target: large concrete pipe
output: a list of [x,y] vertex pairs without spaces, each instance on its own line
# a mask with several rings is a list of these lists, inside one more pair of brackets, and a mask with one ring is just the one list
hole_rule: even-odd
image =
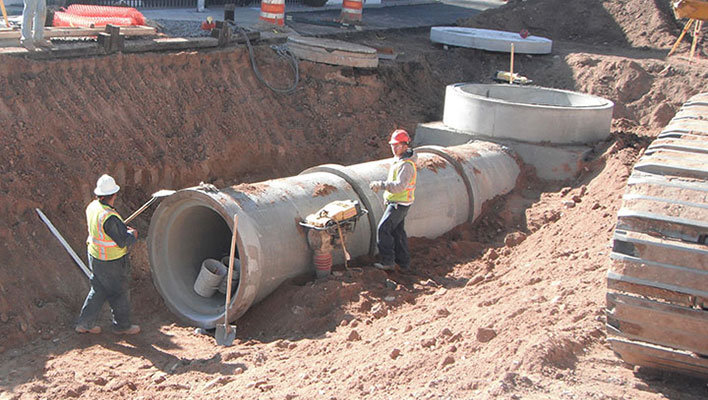
[[[243,184],[222,189],[195,187],[181,190],[162,202],[152,218],[148,239],[148,249],[154,283],[170,310],[185,321],[200,327],[211,328],[224,318],[224,295],[217,294],[209,298],[199,297],[192,288],[202,261],[207,258],[219,259],[228,252],[234,212],[239,215],[237,250],[241,263],[240,279],[229,310],[229,320],[233,321],[244,314],[251,305],[261,300],[287,279],[313,270],[312,252],[308,247],[305,230],[297,223],[334,200],[358,200],[369,212],[346,237],[346,246],[352,257],[375,253],[376,222],[381,218],[384,209],[381,196],[368,189],[369,181],[385,179],[391,158],[347,167],[331,164],[311,168],[296,176],[251,184]],[[474,143],[448,148],[431,146],[418,148],[418,179],[415,203],[408,215],[405,225],[410,236],[437,237],[458,225],[479,216],[484,202],[513,189],[520,170],[514,158],[502,146],[485,142]],[[335,251],[334,263],[344,262],[341,252]]]

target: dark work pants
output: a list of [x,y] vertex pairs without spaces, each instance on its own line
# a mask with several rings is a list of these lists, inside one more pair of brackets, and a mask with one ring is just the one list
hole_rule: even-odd
[[130,278],[130,263],[127,255],[117,260],[103,261],[96,259],[89,254],[89,264],[94,274],[90,280],[91,288],[85,300],[78,320],[76,325],[89,329],[95,326],[103,304],[108,301],[111,309],[114,329],[119,330],[125,330],[131,327],[130,314],[129,284]]
[[397,264],[403,268],[410,268],[410,255],[407,237],[404,227],[405,218],[410,207],[392,203],[388,203],[378,227],[378,238],[377,242],[382,264],[389,265]]

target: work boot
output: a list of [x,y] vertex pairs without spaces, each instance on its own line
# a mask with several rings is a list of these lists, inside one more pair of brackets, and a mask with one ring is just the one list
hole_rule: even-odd
[[395,267],[394,265],[388,265],[380,263],[374,263],[373,266],[378,269],[385,271],[392,271],[396,268]]
[[42,40],[38,40],[34,41],[34,45],[37,47],[44,48],[51,48],[52,46],[52,42],[46,39],[40,39]]
[[141,329],[139,325],[131,325],[130,327],[124,330],[114,330],[114,333],[120,335],[132,335],[140,333]]
[[75,331],[80,334],[90,333],[91,334],[99,334],[103,331],[102,330],[100,326],[95,326],[89,329],[81,326],[76,326]]
[[33,40],[27,39],[20,41],[20,45],[30,51],[35,51],[36,49],[32,41]]

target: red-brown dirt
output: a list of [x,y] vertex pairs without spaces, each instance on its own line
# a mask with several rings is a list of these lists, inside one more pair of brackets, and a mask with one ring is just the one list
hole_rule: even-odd
[[[487,205],[487,213],[473,225],[465,224],[435,240],[412,238],[413,272],[388,274],[371,268],[369,259],[358,259],[348,271],[337,265],[333,276],[319,281],[307,276],[289,281],[240,319],[235,346],[225,348],[174,319],[152,286],[144,239],[132,251],[134,312],[145,332],[133,337],[75,335],[72,325],[88,287],[86,279],[34,213],[39,206],[81,255],[85,236],[83,213],[96,178],[105,171],[113,174],[124,188],[117,205],[124,216],[141,205],[156,189],[189,187],[202,181],[221,186],[292,175],[310,166],[330,162],[351,164],[389,156],[386,135],[396,126],[414,131],[416,123],[441,119],[445,85],[461,81],[488,82],[495,71],[508,67],[508,56],[458,48],[445,50],[429,43],[426,30],[349,35],[348,41],[394,47],[400,56],[370,72],[302,62],[300,87],[293,95],[279,95],[265,89],[252,75],[245,48],[171,54],[125,55],[39,62],[5,57],[0,64],[0,126],[4,127],[0,168],[0,344],[0,399],[81,398],[270,398],[387,399],[391,398],[618,399],[704,399],[708,394],[704,380],[628,367],[609,350],[604,333],[605,276],[616,214],[630,170],[645,147],[691,95],[708,90],[706,60],[686,61],[686,47],[669,59],[665,55],[681,29],[655,1],[582,1],[528,0],[488,11],[466,25],[512,30],[526,28],[555,40],[553,55],[518,57],[516,70],[540,85],[601,95],[616,102],[611,139],[595,145],[593,157],[577,180],[548,184],[529,177],[513,193]],[[264,45],[256,52],[269,81],[287,82],[287,71]],[[136,219],[135,227],[145,236],[150,212]]]

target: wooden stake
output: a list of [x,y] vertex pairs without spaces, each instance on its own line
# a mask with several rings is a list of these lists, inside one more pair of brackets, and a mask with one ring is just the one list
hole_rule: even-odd
[[679,37],[673,46],[667,56],[669,56],[673,54],[677,48],[679,44],[695,20],[691,19],[685,24],[685,25]]
[[511,84],[513,83],[514,71],[514,43],[511,43],[511,49],[510,66],[510,70],[509,83]]
[[694,26],[693,39],[690,53],[689,58],[689,60],[692,60],[694,55],[698,39],[699,34],[700,34],[703,22],[704,21],[697,21]]
[[0,6],[5,23],[7,28],[10,28],[9,20],[7,14],[5,6],[3,0],[0,0]]

